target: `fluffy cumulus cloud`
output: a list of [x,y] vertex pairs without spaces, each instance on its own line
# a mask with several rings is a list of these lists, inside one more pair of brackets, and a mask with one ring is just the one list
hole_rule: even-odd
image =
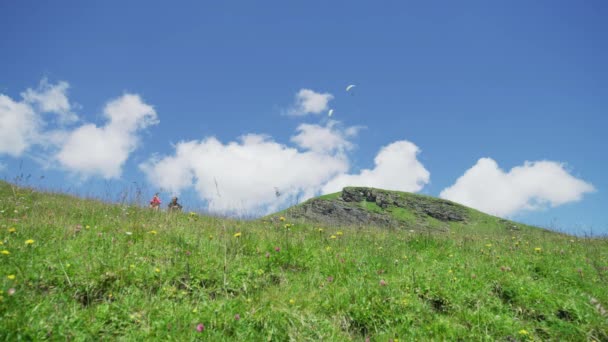
[[[63,127],[78,120],[77,115],[72,112],[72,106],[67,97],[68,83],[62,81],[52,85],[44,78],[36,89],[29,89],[21,93],[22,100],[14,100],[4,94],[0,94],[0,155],[5,154],[15,157],[19,157],[34,145],[42,145],[46,146],[49,142],[53,142],[60,135],[57,127]],[[49,128],[45,115],[58,117],[54,128]]]
[[537,210],[548,207],[555,207],[566,203],[580,200],[584,194],[595,191],[593,185],[575,177],[568,173],[562,164],[551,161],[526,162],[521,166],[514,167],[508,172],[503,171],[492,158],[482,158],[452,185],[441,192],[440,197],[470,206],[484,212],[504,217],[515,214],[524,210]]
[[357,174],[342,174],[329,181],[323,188],[323,193],[331,193],[339,191],[346,186],[366,186],[401,191],[416,192],[420,190],[429,182],[430,174],[416,157],[420,151],[416,145],[408,141],[396,141],[382,148],[374,159],[375,167],[372,169],[366,169],[362,170]]
[[[283,145],[266,136],[254,134],[246,135],[233,142],[224,143],[214,138],[181,142],[176,145],[173,155],[152,158],[139,166],[150,182],[161,189],[177,195],[184,190],[193,188],[203,200],[207,201],[209,211],[230,214],[257,215],[271,212],[322,193],[339,191],[345,186],[361,185],[408,191],[419,191],[429,180],[429,173],[416,158],[419,151],[418,146],[406,141],[398,141],[382,148],[375,159],[375,168],[355,175],[348,173],[350,166],[346,152],[354,147],[351,140],[361,127],[342,127],[337,121],[330,121],[323,125],[303,124],[297,127],[295,134],[291,137],[294,147]],[[282,194],[277,196],[275,189]]]
[[27,103],[14,101],[10,97],[0,94],[0,155],[7,154],[14,157],[18,157],[32,145],[38,141],[41,122],[40,118],[31,106]]
[[348,139],[356,136],[360,128],[355,126],[344,129],[338,129],[338,122],[331,120],[326,126],[322,126],[314,124],[302,124],[298,126],[296,130],[299,133],[291,138],[292,143],[293,142],[303,149],[308,149],[312,151],[323,153],[342,152],[352,149],[353,145]]
[[288,109],[287,114],[295,116],[301,116],[311,114],[319,114],[323,112],[328,110],[328,103],[335,97],[329,93],[318,93],[312,90],[308,89],[301,89],[296,95],[295,102],[292,107]]
[[33,89],[29,88],[21,94],[25,102],[35,107],[39,112],[46,113],[51,113],[57,115],[60,124],[67,124],[75,122],[78,120],[78,116],[72,112],[72,106],[67,97],[67,92],[69,85],[66,81],[61,81],[56,84],[50,84],[47,79],[43,79],[40,83],[38,89]]
[[[154,158],[140,166],[152,183],[166,190],[177,194],[183,189],[193,186],[201,198],[208,202],[208,209],[215,212],[248,215],[274,211],[285,203],[312,196],[319,190],[320,185],[348,169],[348,161],[343,155],[324,153],[313,150],[302,151],[277,143],[267,136],[252,134],[241,137],[238,141],[223,143],[214,138],[177,143],[174,155],[161,158]],[[279,190],[282,196],[276,197],[275,188]]]
[[107,121],[106,125],[99,127],[93,124],[85,124],[68,133],[65,137],[56,156],[56,160],[66,169],[85,177],[97,175],[107,179],[112,178],[118,178],[121,174],[123,166],[129,155],[138,147],[139,139],[139,134],[143,129],[158,123],[157,115],[153,107],[145,103],[138,95],[126,94],[109,102],[103,110],[103,114]]

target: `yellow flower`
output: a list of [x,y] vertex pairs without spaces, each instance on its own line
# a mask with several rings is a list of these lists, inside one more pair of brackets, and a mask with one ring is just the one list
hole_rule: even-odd
[[155,268],[155,272],[158,273],[160,272],[160,269],[159,268]]
[[454,272],[450,269],[449,271],[448,269],[448,273],[450,273],[450,274]]
[[8,229],[8,232],[11,233],[15,233],[16,232],[16,228],[12,227]]
[[342,231],[338,231],[336,234],[339,236],[342,236],[343,234],[343,232]]
[[326,251],[331,251],[332,248],[329,246],[327,246],[326,249]]
[[90,229],[90,227],[91,226],[87,225],[86,224],[85,229]]
[[156,230],[152,230],[148,232],[151,234],[154,235],[158,234],[157,233],[157,231]]
[[130,267],[132,269],[134,269],[136,266],[133,264],[131,264]]
[[282,216],[278,219],[283,222],[284,220],[285,222],[285,217]]
[[26,245],[30,245],[34,243],[35,241],[33,239],[29,239],[25,241],[25,243]]
[[489,248],[490,247],[492,247],[492,244],[488,243],[489,244],[484,245]]
[[524,329],[520,330],[519,333],[521,335],[525,335],[523,336],[530,334]]
[[1,254],[5,255],[9,255],[11,253],[7,250],[3,250],[2,249]]
[[293,305],[294,303],[295,305],[295,300],[294,299],[290,299],[289,302],[289,303]]
[[535,252],[539,253],[543,250],[539,247],[536,247],[534,250]]
[[336,239],[336,236],[335,235],[331,235],[330,238],[331,239]]
[[320,233],[324,231],[323,228],[319,228],[318,231],[319,233],[320,231]]
[[10,280],[15,280],[16,276],[12,274],[10,275],[9,275],[6,277]]
[[213,240],[213,235],[209,235],[208,238],[209,240]]
[[238,232],[233,235],[235,238],[239,238],[241,236],[241,232]]

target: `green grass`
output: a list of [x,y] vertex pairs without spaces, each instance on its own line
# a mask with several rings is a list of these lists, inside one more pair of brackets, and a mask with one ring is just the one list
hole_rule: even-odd
[[[411,232],[407,229],[327,227],[276,221],[239,221],[187,214],[168,214],[135,207],[112,205],[55,194],[40,193],[0,182],[0,251],[8,251],[0,255],[0,340],[207,340],[211,341],[306,340],[390,340],[531,340],[608,341],[608,317],[600,312],[608,307],[608,243],[606,239],[584,239],[522,226],[521,230],[510,231],[496,219],[480,215],[467,224],[430,222],[450,228],[444,232]],[[197,324],[204,324],[204,332],[196,331]],[[407,212],[394,213],[412,219]]]

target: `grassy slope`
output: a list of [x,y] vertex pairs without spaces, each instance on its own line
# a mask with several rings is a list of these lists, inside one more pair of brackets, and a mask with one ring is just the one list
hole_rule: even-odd
[[[185,214],[155,213],[145,209],[115,206],[58,195],[37,193],[27,189],[14,189],[0,182],[0,250],[9,252],[0,254],[0,340],[35,339],[103,339],[121,336],[127,339],[190,340],[198,338],[206,340],[363,340],[368,335],[373,341],[438,339],[513,340],[543,339],[564,340],[608,340],[608,317],[600,313],[608,304],[608,291],[605,286],[608,262],[608,241],[576,238],[531,228],[513,232],[497,227],[485,229],[483,218],[474,222],[475,226],[452,227],[449,234],[419,234],[407,230],[345,229],[283,223],[233,221]],[[206,327],[202,333],[195,330],[200,322]]]

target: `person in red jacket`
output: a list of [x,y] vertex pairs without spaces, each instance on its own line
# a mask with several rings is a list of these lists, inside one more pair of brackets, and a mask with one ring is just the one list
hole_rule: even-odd
[[159,210],[161,202],[161,201],[158,195],[160,194],[156,193],[150,202],[150,208],[151,208],[155,210]]

